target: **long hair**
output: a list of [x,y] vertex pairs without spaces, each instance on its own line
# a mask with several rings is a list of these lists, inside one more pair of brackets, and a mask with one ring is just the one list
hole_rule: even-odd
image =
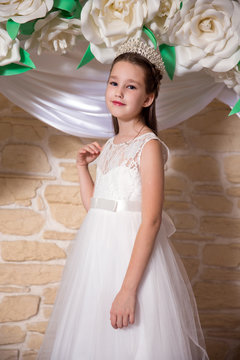
[[[154,93],[154,99],[152,103],[149,107],[143,107],[141,114],[146,125],[157,135],[157,124],[155,104],[156,99],[158,95],[160,84],[161,78],[162,80],[162,75],[160,71],[156,68],[154,64],[153,64],[141,55],[134,53],[124,53],[115,58],[111,66],[110,75],[113,67],[117,62],[122,61],[126,61],[139,66],[144,70],[145,76],[145,89],[147,94]],[[113,126],[115,134],[119,134],[119,128],[118,121],[116,117],[112,115]]]

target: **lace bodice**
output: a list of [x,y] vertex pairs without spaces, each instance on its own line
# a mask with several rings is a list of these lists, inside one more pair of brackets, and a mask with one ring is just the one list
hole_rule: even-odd
[[169,150],[165,143],[161,140],[152,132],[148,132],[135,138],[134,140],[126,144],[127,143],[114,144],[114,137],[110,138],[106,143],[101,153],[95,162],[97,163],[97,171],[94,192],[93,196],[107,199],[120,200],[126,200],[141,201],[141,188],[140,165],[141,154],[144,146],[147,142],[153,139],[160,141],[162,145],[164,164],[165,164],[168,158]]

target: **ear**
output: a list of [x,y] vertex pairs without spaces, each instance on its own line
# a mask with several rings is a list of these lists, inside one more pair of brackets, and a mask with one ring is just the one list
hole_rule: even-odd
[[153,102],[155,98],[155,97],[154,93],[149,93],[151,94],[148,94],[143,104],[143,107],[149,107]]

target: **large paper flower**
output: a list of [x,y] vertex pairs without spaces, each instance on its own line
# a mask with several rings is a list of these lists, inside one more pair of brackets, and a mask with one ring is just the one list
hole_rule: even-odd
[[161,0],[160,5],[159,11],[151,22],[150,27],[154,32],[159,41],[161,41],[161,36],[168,31],[170,21],[175,14],[180,8],[180,6],[181,0]]
[[44,17],[49,10],[53,7],[53,0],[4,0],[0,5],[0,21],[4,21],[10,18],[16,22],[20,23],[24,23],[34,19]]
[[0,66],[3,66],[14,62],[18,62],[20,60],[19,47],[19,43],[18,39],[12,40],[8,33],[4,28],[0,26]]
[[143,24],[151,20],[158,11],[160,4],[160,0],[141,0],[137,1],[133,0],[89,0],[84,6],[81,14],[82,28],[82,32],[85,38],[91,42],[91,50],[95,56],[99,61],[108,63],[111,62],[115,54],[116,48],[123,42],[132,37],[138,38],[141,36]]
[[81,21],[78,19],[59,18],[60,11],[55,12],[51,12],[46,18],[38,20],[35,25],[35,30],[30,38],[26,40],[25,45],[25,49],[37,47],[37,52],[39,56],[43,51],[57,52],[62,54],[65,53],[75,45],[77,36],[81,35]]
[[183,2],[182,10],[178,11],[170,22],[169,29],[166,39],[169,43],[177,45],[176,50],[177,61],[176,68],[176,74],[180,75],[188,71],[198,71],[203,68],[207,68],[217,72],[226,72],[233,68],[238,62],[240,58],[240,5],[238,2],[229,0],[189,0]]
[[219,73],[207,70],[206,71],[209,75],[213,76],[216,82],[224,82],[227,87],[233,89],[240,97],[240,71],[238,70],[238,66],[236,66],[236,67],[228,71],[223,73]]

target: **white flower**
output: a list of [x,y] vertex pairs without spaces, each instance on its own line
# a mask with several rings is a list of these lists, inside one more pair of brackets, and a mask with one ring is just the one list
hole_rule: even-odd
[[232,88],[240,97],[240,71],[238,70],[238,66],[235,67],[229,71],[222,73],[212,72],[214,71],[209,70],[205,70],[209,75],[213,76],[216,82],[224,82],[227,87],[230,88]]
[[20,59],[19,47],[19,43],[18,39],[12,40],[8,33],[4,28],[0,27],[0,66],[3,66],[14,62],[18,62]]
[[158,10],[161,2],[157,0],[90,0],[84,5],[81,15],[82,27],[82,32],[85,38],[91,42],[91,50],[97,59],[101,62],[111,62],[114,56],[117,47],[131,37],[138,38],[141,36],[143,24],[147,23],[154,17]]
[[160,5],[159,11],[151,22],[150,24],[150,28],[152,29],[159,41],[161,41],[161,36],[168,30],[170,21],[177,11],[179,10],[180,6],[181,0],[161,0]]
[[34,19],[44,17],[49,10],[53,7],[53,0],[5,0],[1,1],[0,8],[0,21],[4,21],[10,18],[16,22],[20,23],[24,23]]
[[39,56],[43,51],[57,52],[63,54],[67,52],[71,48],[75,45],[77,36],[81,35],[81,21],[78,19],[72,19],[62,18],[58,17],[60,11],[59,11],[49,13],[47,17],[43,19],[38,20],[35,25],[35,30],[30,38],[26,40],[25,45],[25,49],[32,48],[37,46],[37,52]]
[[229,0],[188,0],[183,2],[182,9],[178,11],[169,24],[169,30],[166,36],[167,42],[176,46],[176,55],[177,59],[176,70],[176,75],[180,75],[188,71],[198,71],[204,68],[208,68],[216,72],[225,72],[233,68],[238,62],[240,58],[240,5],[238,2]]

